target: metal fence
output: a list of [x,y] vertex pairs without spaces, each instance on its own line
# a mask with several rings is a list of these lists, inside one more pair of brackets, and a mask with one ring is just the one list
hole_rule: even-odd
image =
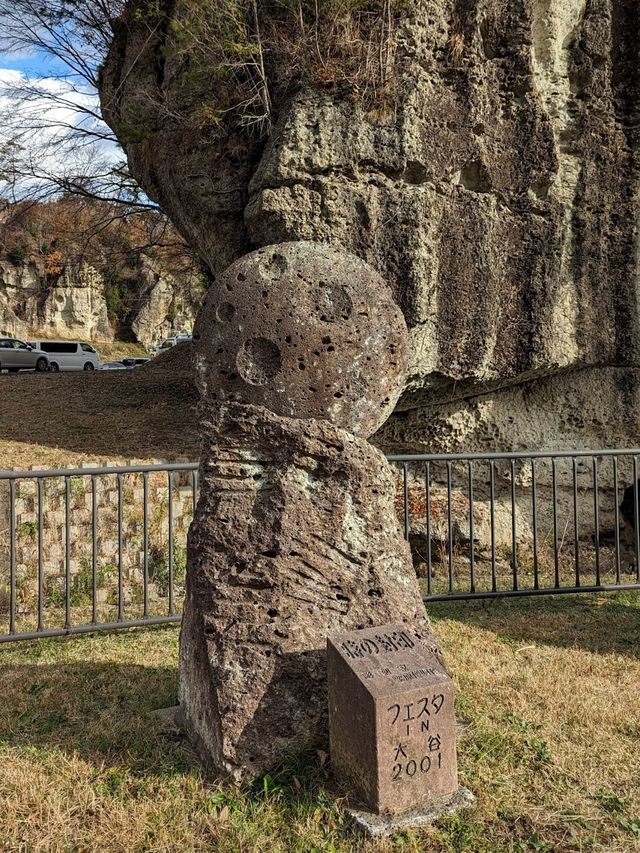
[[427,601],[640,589],[640,554],[638,490],[638,449],[597,451],[389,456],[390,461],[402,467],[402,495],[399,505],[402,512],[405,536],[410,542]]
[[175,622],[179,622],[186,556],[186,534],[197,502],[198,480],[197,463],[0,472],[0,642]]
[[[640,589],[640,552],[638,490],[630,487],[637,482],[639,449],[590,452],[389,456],[398,469],[397,512],[409,542],[426,601]],[[186,537],[198,497],[198,472],[196,463],[11,472],[0,472],[0,642],[179,621],[186,563]]]

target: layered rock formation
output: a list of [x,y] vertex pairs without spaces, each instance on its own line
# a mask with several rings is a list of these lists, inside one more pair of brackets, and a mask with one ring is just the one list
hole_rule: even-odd
[[[277,121],[267,141],[237,126],[221,137],[218,128],[201,128],[196,138],[167,117],[185,82],[186,68],[172,58],[170,26],[151,27],[135,15],[123,19],[101,80],[104,113],[124,143],[133,172],[216,273],[249,248],[287,239],[331,240],[370,262],[392,285],[410,326],[412,349],[410,382],[401,409],[426,410],[441,424],[441,434],[431,444],[425,415],[416,414],[392,426],[384,437],[397,449],[522,448],[534,440],[548,446],[593,446],[607,441],[607,425],[617,423],[616,442],[638,443],[638,262],[637,219],[639,178],[640,10],[635,0],[411,0],[397,16],[396,102],[385,110],[365,107],[354,96],[306,87],[273,108]],[[548,399],[549,420],[532,436],[525,399],[538,388]],[[616,414],[592,417],[592,387],[603,389]],[[564,433],[566,396],[572,400],[571,435]],[[181,2],[171,6],[177,20]],[[141,133],[131,134],[134,119]]]
[[[54,277],[45,274],[42,264],[28,258],[17,264],[0,256],[0,334],[26,339],[39,336],[53,338],[77,338],[96,341],[112,341],[116,334],[117,321],[108,311],[108,281],[98,269],[85,262],[65,261],[63,271]],[[190,275],[181,281],[148,261],[142,263],[135,283],[134,306],[127,323],[135,339],[150,349],[172,334],[190,332],[205,291]]]
[[33,260],[15,264],[7,260],[0,260],[0,334],[26,338],[38,333],[51,337],[60,336],[109,341],[114,339],[114,330],[109,320],[102,278],[96,270],[85,264],[68,265],[52,285],[45,286],[43,272]]

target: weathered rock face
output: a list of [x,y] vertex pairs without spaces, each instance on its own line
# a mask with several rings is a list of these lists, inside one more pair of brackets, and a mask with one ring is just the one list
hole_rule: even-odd
[[230,403],[217,407],[204,405],[202,425],[204,437],[201,470],[201,496],[189,539],[189,563],[180,650],[180,699],[191,738],[208,769],[241,782],[275,765],[294,748],[310,744],[327,744],[326,637],[334,632],[394,622],[411,623],[440,654],[428,625],[410,554],[394,515],[394,477],[383,455],[366,442],[325,421],[282,418],[261,407]]
[[144,261],[140,270],[139,291],[137,302],[131,320],[131,329],[136,339],[150,350],[165,338],[176,334],[191,333],[206,291],[199,280],[188,274],[181,280],[161,269],[155,264],[149,261]]
[[[31,259],[18,264],[0,258],[0,334],[25,338],[41,336],[86,339],[96,341],[112,341],[115,336],[115,322],[109,315],[107,304],[108,283],[99,271],[87,263],[66,262],[60,276],[47,276],[41,266]],[[150,349],[170,335],[191,331],[205,291],[198,281],[189,276],[181,281],[159,269],[150,261],[143,261],[140,268],[135,301],[130,324],[135,339]]]
[[[451,432],[473,394],[502,386],[498,406],[509,400],[507,387],[564,370],[570,378],[560,382],[545,440],[548,446],[566,446],[558,415],[567,388],[599,380],[624,411],[627,391],[619,388],[614,369],[628,368],[628,382],[637,387],[639,258],[636,224],[639,186],[640,8],[635,0],[517,0],[412,0],[403,12],[398,34],[399,99],[395,111],[366,113],[353,99],[306,89],[279,107],[279,118],[267,145],[239,133],[213,144],[202,144],[165,119],[160,106],[171,103],[183,81],[183,72],[164,49],[169,27],[150,39],[148,26],[128,21],[119,34],[103,76],[103,104],[108,119],[124,141],[133,171],[216,273],[249,248],[295,238],[333,242],[369,261],[391,283],[411,330],[412,362],[409,389],[440,392],[404,397],[403,408],[418,409],[427,403],[443,418],[453,405]],[[505,444],[517,448],[526,444],[527,421],[518,405]],[[143,138],[125,133],[145,103]],[[587,426],[579,438],[582,447],[598,443],[600,434]],[[630,418],[622,442],[638,442],[638,423]],[[455,449],[477,444],[471,430]],[[476,428],[493,431],[492,423],[479,418]],[[397,424],[399,444],[412,444]],[[163,75],[155,73],[162,55]],[[587,410],[578,415],[587,424]]]
[[85,264],[68,264],[56,282],[45,286],[43,273],[33,261],[17,266],[7,261],[0,261],[0,333],[25,338],[36,332],[51,336],[76,336],[89,339],[109,341],[114,339],[114,331],[109,320],[104,291],[104,283],[97,271]]

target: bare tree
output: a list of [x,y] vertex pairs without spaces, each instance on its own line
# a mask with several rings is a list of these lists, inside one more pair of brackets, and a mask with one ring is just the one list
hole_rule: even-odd
[[124,155],[113,133],[101,118],[97,94],[97,76],[113,37],[113,21],[123,12],[121,0],[58,0],[44,4],[38,0],[0,0],[0,51],[17,54],[36,54],[54,61],[55,70],[44,75],[30,77],[20,74],[5,74],[0,83],[0,196],[15,201],[26,198],[45,200],[62,192],[115,203],[134,210],[157,208],[143,194],[129,174]]
[[[122,12],[122,0],[60,0],[44,3],[39,0],[0,0],[0,51],[14,55],[34,54],[48,60],[53,71],[31,77],[17,73],[5,73],[0,81],[0,220],[5,239],[31,215],[30,206],[74,198],[79,202],[75,217],[68,216],[69,204],[64,205],[66,226],[76,228],[75,252],[98,241],[104,254],[104,235],[122,222],[127,234],[139,242],[134,251],[159,250],[165,262],[172,252],[182,265],[192,265],[186,245],[156,205],[147,198],[129,172],[125,155],[112,131],[101,118],[97,89],[98,72],[113,39],[113,22]],[[120,251],[120,244],[113,240],[113,253]],[[122,258],[131,254],[130,239]],[[60,215],[61,207],[52,207],[53,215]]]

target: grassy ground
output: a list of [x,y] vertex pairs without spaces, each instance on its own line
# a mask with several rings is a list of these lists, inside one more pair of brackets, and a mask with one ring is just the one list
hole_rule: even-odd
[[144,367],[129,371],[0,375],[0,468],[16,469],[38,467],[76,466],[84,462],[104,463],[130,459],[140,460],[185,458],[194,459],[198,454],[195,408],[197,398],[189,362],[189,352],[181,345]]
[[406,851],[640,851],[640,595],[614,595],[431,606],[431,613],[457,685],[457,715],[469,725],[459,744],[461,780],[477,794],[477,807],[421,833],[408,833],[383,844],[365,843],[351,833],[340,807],[324,789],[326,770],[313,755],[264,779],[250,791],[232,791],[204,781],[186,745],[174,734],[166,734],[150,711],[176,703],[177,629],[165,629],[0,647],[0,850],[17,851]]
[[126,357],[149,357],[153,354],[140,343],[129,343],[121,341],[115,341],[111,342],[101,342],[94,345],[98,351],[103,362],[120,360]]

